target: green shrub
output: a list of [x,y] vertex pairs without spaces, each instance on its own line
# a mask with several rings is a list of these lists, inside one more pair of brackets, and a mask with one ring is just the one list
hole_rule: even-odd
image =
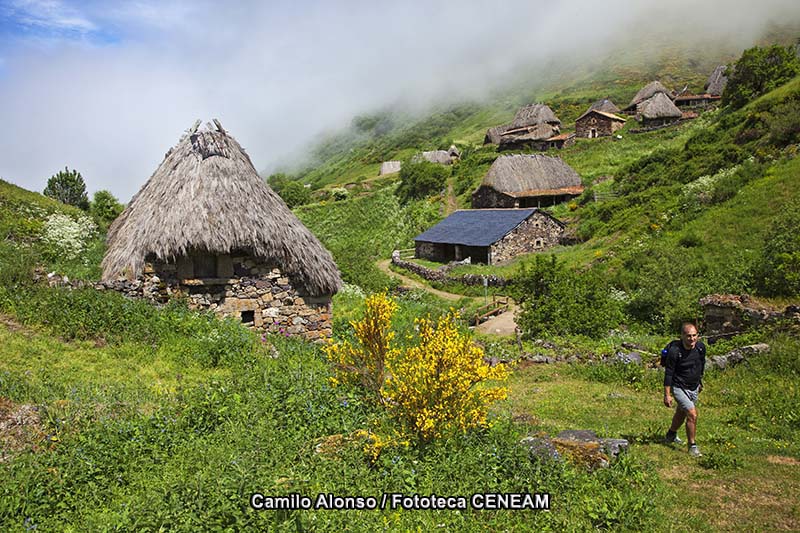
[[553,256],[548,259],[538,256],[530,266],[523,265],[518,275],[514,278],[513,289],[516,299],[521,302],[519,316],[517,322],[519,329],[529,338],[544,334],[584,335],[596,338],[607,334],[610,329],[618,327],[624,319],[621,302],[613,296],[609,286],[598,276],[592,273],[578,273],[571,270]]
[[796,201],[785,206],[773,222],[766,238],[760,260],[754,270],[755,283],[760,293],[769,296],[794,296],[800,294],[800,202]]
[[794,47],[784,47],[777,45],[766,47],[755,46],[744,51],[741,57],[727,70],[728,82],[722,96],[722,104],[735,109],[741,108],[749,102],[787,82],[800,72],[800,60],[797,56]]
[[421,199],[431,195],[440,193],[445,186],[447,178],[450,174],[450,168],[446,166],[426,161],[412,162],[403,162],[400,172],[401,183],[397,189],[396,193],[401,202],[406,203],[414,199]]

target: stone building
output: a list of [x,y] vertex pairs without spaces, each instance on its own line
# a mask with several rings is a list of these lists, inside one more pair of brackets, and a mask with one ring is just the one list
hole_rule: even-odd
[[515,208],[538,207],[560,203],[581,194],[584,189],[579,175],[560,158],[536,154],[517,154],[498,157],[490,168],[479,187],[472,195],[472,207],[476,209],[489,208]]
[[546,150],[549,146],[545,141],[559,135],[561,122],[548,105],[541,103],[536,103],[521,107],[516,113],[514,119],[511,124],[496,126],[488,129],[483,144],[496,144],[502,149],[509,149],[529,147],[536,149]]
[[637,107],[636,118],[646,127],[662,126],[679,121],[683,115],[682,111],[673,103],[669,96],[664,93],[658,92],[650,98],[640,103]]
[[[598,108],[591,108],[576,119],[576,136],[583,138],[595,138],[605,136],[611,136],[625,125],[626,120],[610,111],[605,111]],[[604,102],[610,102],[608,99]]]
[[657,94],[661,93],[671,99],[671,93],[661,82],[656,80],[649,83],[644,87],[638,91],[629,104],[623,111],[624,112],[630,115],[636,115],[639,111],[639,105]]
[[471,263],[499,264],[507,262],[519,255],[544,250],[557,244],[565,226],[561,221],[535,208],[526,209],[492,209],[460,210],[453,213],[441,222],[415,238],[415,257],[441,262],[460,261],[469,258]]
[[207,125],[198,130],[199,120],[179,141],[109,229],[106,254],[102,264],[104,281],[109,282],[126,278],[142,289],[143,296],[162,301],[176,297],[186,298],[191,308],[212,311],[219,315],[234,318],[257,330],[299,335],[312,339],[329,337],[331,333],[331,299],[341,286],[340,274],[330,254],[257,173],[249,157],[235,139],[215,120],[215,126]]

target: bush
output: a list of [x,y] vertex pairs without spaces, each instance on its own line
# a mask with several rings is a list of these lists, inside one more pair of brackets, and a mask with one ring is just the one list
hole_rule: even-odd
[[722,96],[722,104],[738,110],[752,100],[778,87],[800,73],[800,62],[793,47],[784,47],[777,45],[766,47],[756,46],[745,51],[732,67],[727,68],[728,82]]
[[418,162],[404,162],[400,171],[400,176],[401,182],[396,193],[401,202],[406,203],[411,200],[424,198],[442,191],[450,174],[450,169],[446,166],[426,161],[420,161]]
[[69,170],[66,166],[64,171],[60,171],[49,179],[46,187],[43,192],[44,195],[57,200],[63,203],[77,207],[87,211],[89,204],[85,183],[79,171]]
[[49,216],[45,222],[42,237],[47,253],[51,258],[62,257],[69,259],[74,259],[81,255],[96,232],[96,227],[90,218],[80,215],[75,219],[60,213],[54,213]]
[[95,192],[90,208],[90,212],[101,224],[108,225],[116,219],[123,211],[124,207],[110,191],[104,190]]
[[583,335],[596,338],[607,334],[608,330],[617,327],[624,320],[621,301],[613,297],[610,287],[597,275],[590,273],[578,273],[567,268],[563,263],[558,263],[554,255],[548,260],[538,255],[531,266],[523,265],[518,275],[514,280],[513,290],[516,298],[521,304],[517,323],[523,334],[530,338],[544,334]]
[[761,294],[769,296],[794,296],[800,294],[800,202],[796,201],[785,206],[773,222],[765,240],[760,262],[754,269],[755,284]]
[[357,345],[347,341],[329,345],[324,349],[336,372],[334,383],[347,382],[360,384],[373,399],[385,405],[390,416],[400,424],[404,433],[415,438],[422,443],[454,431],[465,432],[473,427],[485,426],[488,410],[492,403],[506,397],[506,388],[485,386],[488,380],[505,380],[509,371],[503,366],[490,367],[483,360],[484,352],[456,328],[457,315],[451,313],[439,318],[436,323],[428,319],[417,319],[418,335],[407,348],[398,348],[393,345],[395,333],[390,325],[398,305],[381,293],[367,298],[364,319],[353,323]]

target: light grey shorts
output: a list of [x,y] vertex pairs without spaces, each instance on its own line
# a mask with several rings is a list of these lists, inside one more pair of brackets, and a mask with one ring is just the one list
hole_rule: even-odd
[[688,411],[695,408],[695,404],[697,403],[700,386],[698,386],[695,390],[672,387],[672,393],[680,408],[685,411]]

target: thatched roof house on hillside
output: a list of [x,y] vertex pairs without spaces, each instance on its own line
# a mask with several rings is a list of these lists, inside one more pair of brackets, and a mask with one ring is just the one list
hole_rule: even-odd
[[535,103],[524,106],[518,110],[511,125],[511,129],[542,124],[548,124],[552,126],[557,127],[561,125],[561,121],[556,116],[550,107],[542,103]]
[[644,126],[656,126],[665,125],[680,120],[682,116],[681,110],[673,104],[672,100],[664,93],[659,92],[655,94],[650,98],[640,103],[637,107],[637,113],[636,118],[641,121]]
[[705,91],[709,94],[715,96],[721,96],[724,90],[728,80],[726,75],[727,65],[718,65],[709,77],[705,86]]
[[471,263],[497,264],[506,262],[521,254],[541,251],[558,243],[565,226],[562,222],[535,208],[527,209],[481,209],[456,211],[435,226],[415,237],[415,257],[442,262],[459,261],[469,258]]
[[590,105],[588,112],[594,110],[614,114],[621,112],[619,108],[608,98],[604,98],[596,101]]
[[637,106],[646,100],[651,98],[658,93],[663,93],[665,96],[670,97],[671,93],[661,82],[656,80],[649,83],[644,87],[638,91],[627,107],[623,111],[630,114],[637,112]]
[[519,154],[498,157],[489,169],[480,186],[472,195],[472,207],[477,209],[484,208],[522,208],[556,204],[581,194],[584,188],[577,172],[559,158],[536,154],[531,155]]
[[[560,134],[560,128],[561,122],[549,106],[542,103],[536,103],[523,106],[517,111],[511,124],[496,126],[488,129],[484,139],[484,144],[497,144],[506,149],[524,147],[534,141],[543,141]],[[546,145],[539,149],[547,149]]]
[[419,154],[416,154],[412,159],[413,162],[427,161],[427,162],[445,165],[450,165],[456,157],[451,155],[451,153],[447,150],[436,150],[432,151],[424,151]]
[[104,280],[112,280],[121,276],[138,279],[144,287],[158,287],[162,297],[187,295],[191,307],[211,310],[223,316],[232,316],[257,329],[279,331],[314,338],[329,336],[331,324],[331,298],[341,286],[340,274],[330,254],[257,173],[249,157],[235,139],[216,121],[198,130],[199,120],[179,141],[109,229],[106,254],[102,264]]

